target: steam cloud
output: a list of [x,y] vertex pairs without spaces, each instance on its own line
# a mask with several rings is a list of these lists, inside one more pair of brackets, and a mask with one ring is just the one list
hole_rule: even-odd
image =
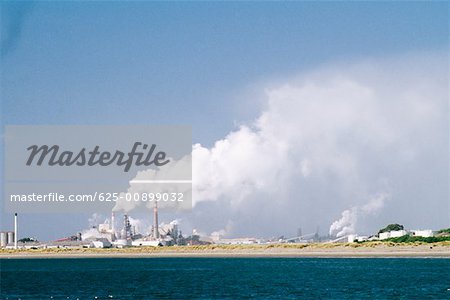
[[[187,193],[190,189],[189,185],[183,184],[175,184],[173,183],[169,185],[162,183],[153,183],[150,185],[139,182],[143,180],[164,180],[176,178],[179,174],[180,170],[190,170],[191,158],[190,156],[185,156],[178,160],[170,158],[171,164],[163,167],[157,167],[153,169],[148,169],[143,171],[139,171],[135,177],[130,181],[130,185],[127,191],[130,194],[150,193],[154,192],[165,193]],[[112,211],[118,211],[129,212],[136,209],[152,210],[154,206],[154,201],[127,201],[124,193],[122,192]],[[157,203],[159,208],[169,208],[176,209],[182,207],[183,203],[168,201],[161,201]]]
[[388,197],[388,194],[379,194],[369,202],[361,207],[356,206],[346,210],[342,212],[342,217],[338,220],[332,223],[329,230],[329,235],[340,237],[356,233],[356,228],[357,222],[359,217],[363,217],[373,215],[379,212],[383,208],[385,201]]
[[[418,228],[446,226],[449,221],[446,213],[448,206],[448,75],[446,69],[447,56],[434,53],[368,61],[330,66],[316,70],[265,88],[265,108],[257,119],[233,131],[209,148],[196,143],[193,147],[193,180],[197,227],[212,228],[207,222],[220,220],[224,227],[232,220],[234,234],[293,234],[299,226],[313,233],[315,226],[330,227],[330,233],[342,235],[359,230],[372,232],[387,222],[398,221]],[[346,207],[352,208],[343,212],[341,219],[333,223],[337,211],[341,211]],[[424,214],[437,216],[433,221]],[[370,217],[379,212],[379,218]],[[384,206],[390,207],[386,212]]]
[[[315,230],[316,226],[330,227],[330,234],[344,235],[361,229],[372,232],[387,222],[397,221],[417,228],[448,226],[448,137],[448,90],[447,55],[432,53],[329,66],[265,87],[264,109],[255,120],[241,126],[210,147],[193,144],[193,212],[189,219],[193,228],[205,231],[221,226],[225,230],[217,230],[214,234],[255,235],[293,234],[301,226],[305,232]],[[337,213],[344,210],[342,217],[333,223]],[[380,213],[377,219],[371,218],[376,212]],[[433,219],[424,217],[434,215]]]
[[[93,213],[88,220],[89,225],[89,229],[82,230],[82,239],[95,238],[99,238],[103,236],[101,234],[96,227],[100,224],[107,223],[111,224],[111,219],[97,213]],[[129,220],[130,224],[134,229],[138,233],[145,235],[149,234],[151,230],[151,225],[149,219],[144,219],[134,218],[129,215]],[[116,220],[115,224],[117,232],[120,232],[123,226],[123,223],[121,219]],[[172,221],[171,224],[179,224],[181,220],[177,219]]]

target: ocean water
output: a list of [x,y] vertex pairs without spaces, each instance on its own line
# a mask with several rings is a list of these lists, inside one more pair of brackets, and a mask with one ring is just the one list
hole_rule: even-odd
[[262,299],[450,299],[450,259],[395,258],[206,258],[75,258],[73,259],[0,259],[0,275],[1,299],[248,299],[253,298]]

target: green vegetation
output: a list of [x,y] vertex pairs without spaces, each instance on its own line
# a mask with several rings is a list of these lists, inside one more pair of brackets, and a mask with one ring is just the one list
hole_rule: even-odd
[[432,243],[448,241],[450,241],[450,236],[432,237],[423,237],[406,235],[405,236],[387,239],[386,241],[390,241],[396,243],[413,243],[417,242]]
[[36,242],[37,240],[33,238],[29,237],[25,237],[27,238],[23,238],[17,241],[20,242],[25,243],[28,242]]
[[404,226],[399,224],[390,224],[388,225],[384,228],[379,230],[378,234],[385,232],[394,231],[403,230],[404,228]]
[[447,229],[442,229],[437,232],[439,234],[450,234],[450,228],[445,228]]

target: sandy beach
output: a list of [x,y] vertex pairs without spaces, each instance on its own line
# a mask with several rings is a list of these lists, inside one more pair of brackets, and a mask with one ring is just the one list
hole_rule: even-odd
[[24,250],[4,250],[0,251],[0,258],[4,259],[13,258],[114,258],[140,258],[163,257],[356,257],[433,257],[450,258],[450,246],[442,243],[435,244],[407,245],[373,244],[368,244],[364,245],[356,244],[329,245],[325,244],[297,245],[288,245],[284,244],[276,245],[222,245],[167,247],[154,248],[150,247],[115,249],[46,249]]

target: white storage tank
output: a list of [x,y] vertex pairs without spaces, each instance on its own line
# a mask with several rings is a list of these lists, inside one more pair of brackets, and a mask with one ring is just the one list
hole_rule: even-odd
[[7,241],[8,245],[10,243],[14,243],[14,233],[13,231],[9,231],[8,233],[7,231]]
[[6,247],[7,243],[8,243],[7,236],[7,232],[2,232],[4,231],[0,232],[0,247]]

